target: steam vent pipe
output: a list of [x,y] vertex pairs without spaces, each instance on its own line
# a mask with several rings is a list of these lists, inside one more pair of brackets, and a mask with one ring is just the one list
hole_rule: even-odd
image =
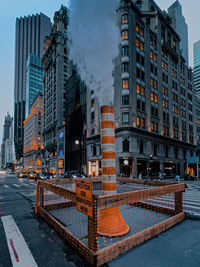
[[[112,195],[116,194],[116,173],[115,150],[115,141],[114,118],[114,110],[113,106],[107,105],[101,107],[101,133],[102,155],[102,170],[103,178],[102,187],[104,194],[108,195]],[[98,218],[98,234],[103,236],[116,237],[126,235],[129,231],[129,226],[125,222],[121,214],[120,207],[114,207],[112,208],[108,208],[100,210]]]

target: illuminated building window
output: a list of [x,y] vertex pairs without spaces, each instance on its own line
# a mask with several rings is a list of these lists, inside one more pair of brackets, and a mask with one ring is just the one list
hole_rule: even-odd
[[136,24],[136,32],[139,33],[139,26],[140,25]]
[[140,42],[138,38],[136,38],[136,47],[140,48],[138,47],[140,47]]
[[141,89],[141,95],[144,96],[145,94],[145,90],[143,86]]
[[166,101],[166,107],[168,110],[168,101]]
[[151,122],[151,131],[154,131],[154,122]]
[[141,117],[137,116],[137,125],[139,128],[140,124],[140,118]]
[[124,14],[123,16],[122,14],[122,24],[127,24],[128,22],[128,14]]
[[143,38],[144,36],[144,30],[141,26],[140,33]]
[[165,94],[165,87],[163,85],[163,94]]
[[165,65],[163,60],[162,63],[162,67],[164,70]]
[[177,79],[177,73],[176,71],[174,75],[175,79]]
[[156,104],[158,101],[158,97],[155,93],[154,98]]
[[167,97],[168,95],[168,89],[166,87],[165,93]]
[[146,119],[142,118],[142,127],[144,130],[145,126],[145,120]]
[[166,62],[165,66],[165,70],[168,71],[168,64]]
[[158,85],[157,81],[154,81],[154,88],[157,89],[158,89]]
[[150,45],[153,45],[153,38],[154,37],[150,36]]
[[175,113],[175,106],[173,104],[173,113]]
[[137,94],[140,94],[140,86],[141,85],[137,84]]
[[158,123],[155,123],[155,132],[158,132]]
[[151,87],[154,87],[154,81],[151,77]]
[[144,52],[144,43],[142,41],[140,47],[142,52],[143,50]]
[[154,101],[154,95],[151,91],[151,101]]
[[124,79],[123,82],[123,86],[122,84],[123,89],[128,89],[129,87],[129,80],[128,79]]
[[157,62],[157,54],[154,54],[154,61]]
[[128,31],[126,30],[127,31],[122,31],[122,39],[124,40],[128,40]]
[[95,105],[94,99],[92,99],[91,102],[91,107],[94,107]]
[[153,59],[153,51],[151,49],[150,54],[150,58]]
[[163,100],[163,107],[165,107],[165,100]]

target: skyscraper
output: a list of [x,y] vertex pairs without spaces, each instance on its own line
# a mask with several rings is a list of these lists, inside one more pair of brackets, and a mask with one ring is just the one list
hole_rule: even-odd
[[30,110],[31,107],[33,103],[33,101],[38,93],[43,93],[43,75],[41,58],[33,55],[34,54],[30,54],[27,61],[26,78],[26,118],[28,117]]
[[23,122],[25,119],[26,92],[26,65],[29,54],[34,54],[35,56],[42,57],[43,53],[44,43],[45,36],[49,35],[51,28],[51,23],[50,18],[45,15],[41,13],[36,15],[21,17],[16,19],[16,32],[15,55],[15,69],[14,92],[14,137],[16,156],[17,160],[23,156],[23,141],[24,135],[23,126]]
[[180,43],[180,50],[182,54],[182,55],[186,61],[187,66],[189,64],[188,59],[188,26],[185,21],[185,19],[182,13],[182,7],[178,0],[176,0],[168,9],[168,13],[171,18],[171,24],[172,26],[179,35],[181,40]]
[[196,41],[198,42],[194,43],[193,48],[194,64],[194,83],[197,96],[200,97],[200,41]]

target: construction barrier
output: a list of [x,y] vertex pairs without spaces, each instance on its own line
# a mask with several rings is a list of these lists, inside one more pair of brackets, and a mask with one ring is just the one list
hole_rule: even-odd
[[[185,219],[185,214],[183,210],[183,192],[185,192],[186,185],[182,183],[162,182],[147,181],[132,179],[117,178],[117,193],[113,195],[103,195],[103,190],[94,190],[94,184],[102,182],[102,178],[92,179],[80,179],[75,186],[75,179],[66,179],[50,181],[38,181],[36,196],[36,205],[35,212],[39,214],[87,260],[92,266],[99,266],[115,258],[136,246],[166,230]],[[106,209],[111,210],[116,207],[119,207],[123,219],[129,227],[128,233],[124,235],[115,237],[106,235],[98,234],[98,221],[101,220],[101,211]]]

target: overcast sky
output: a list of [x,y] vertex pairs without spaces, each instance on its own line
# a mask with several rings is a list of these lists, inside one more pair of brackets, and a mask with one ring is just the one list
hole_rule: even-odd
[[[0,0],[0,37],[1,35],[0,44],[0,145],[2,140],[2,129],[5,116],[8,110],[12,116],[13,114],[13,108],[14,102],[13,98],[14,92],[14,60],[15,38],[15,23],[16,17],[25,16],[34,14],[42,12],[48,16],[52,19],[55,11],[59,9],[61,4],[65,4],[66,5],[69,0]],[[178,0],[182,5],[183,9],[183,13],[185,17],[187,23],[189,27],[189,51],[190,65],[193,66],[193,42],[200,40],[200,34],[199,29],[200,23],[199,19],[200,1],[198,0]],[[156,2],[161,8],[166,10],[174,1],[172,0],[156,0]]]

